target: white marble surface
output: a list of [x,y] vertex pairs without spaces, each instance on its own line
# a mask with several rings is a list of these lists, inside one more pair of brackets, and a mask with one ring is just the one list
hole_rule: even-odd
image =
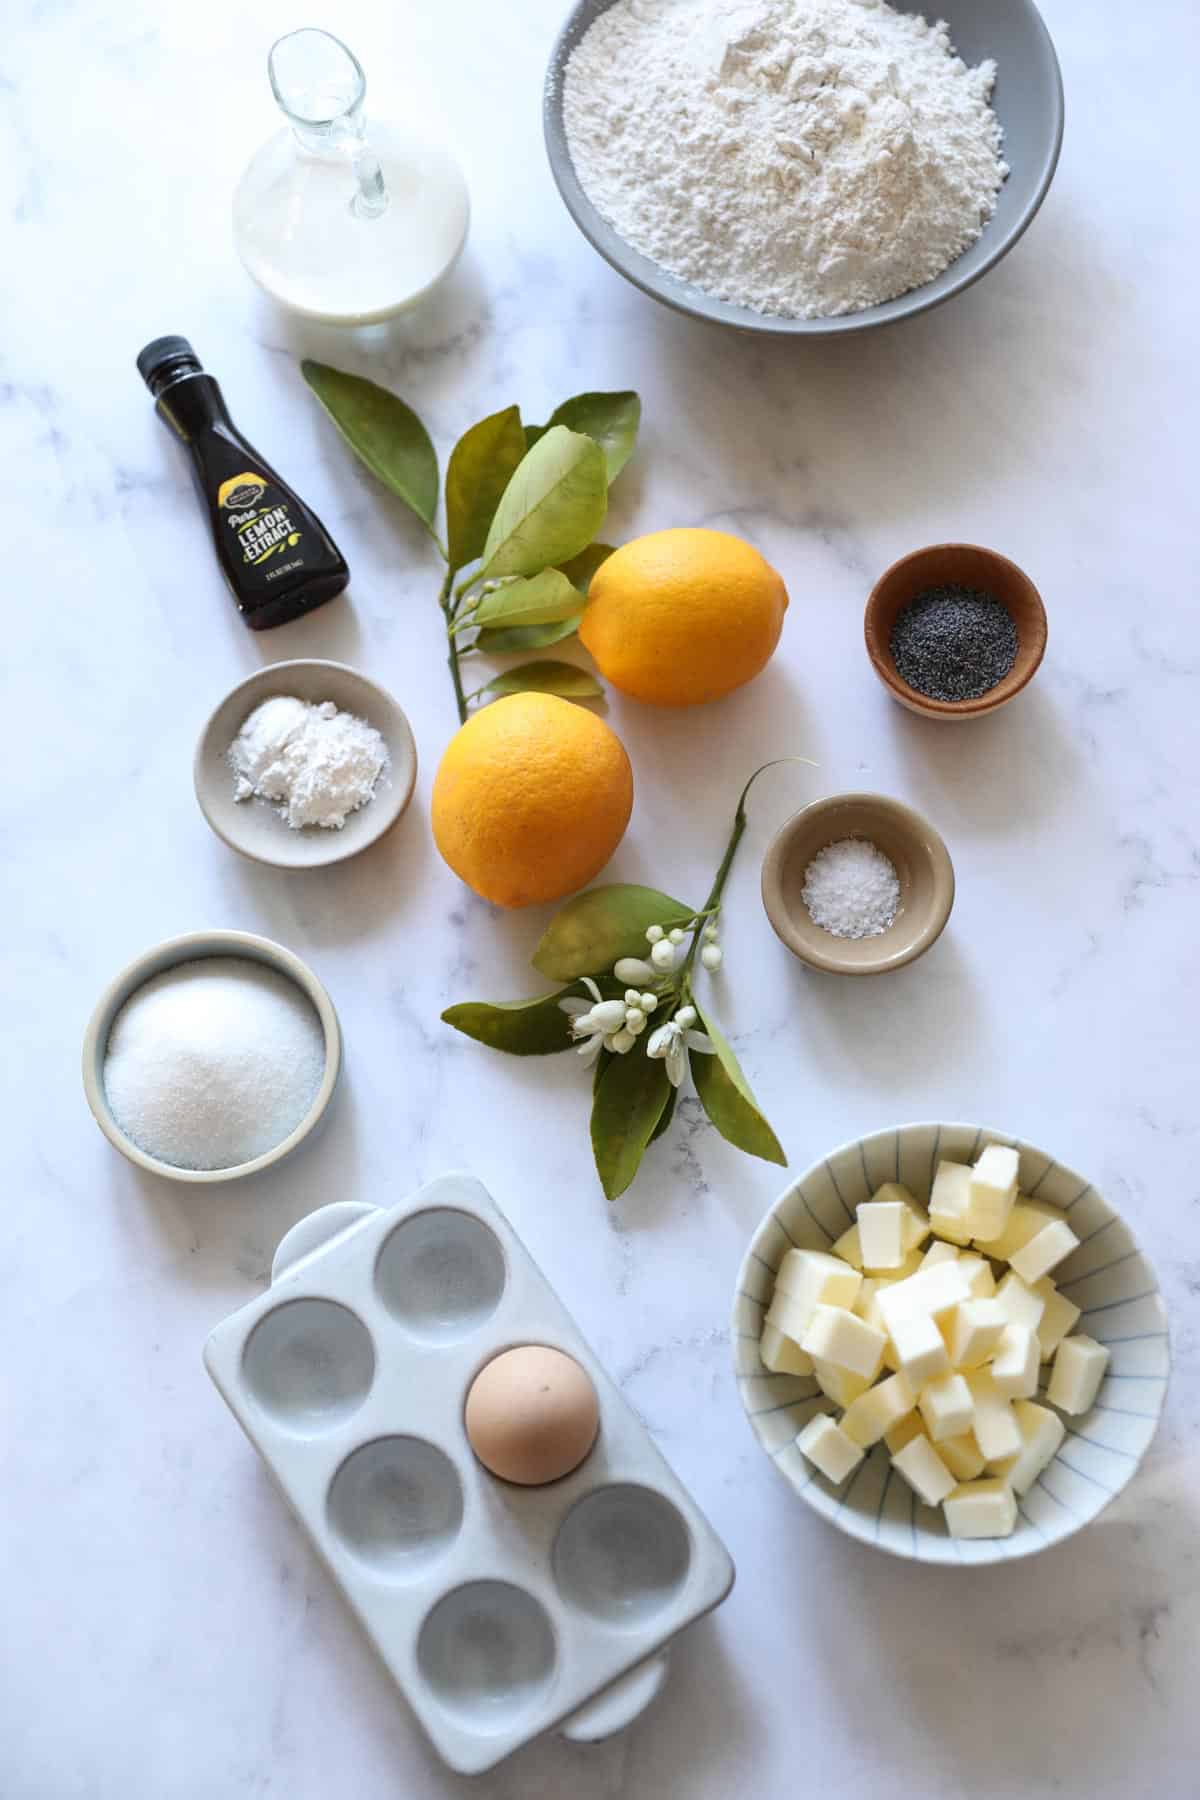
[[[4,1058],[10,1151],[0,1252],[4,1497],[0,1550],[0,1790],[7,1800],[215,1800],[246,1795],[622,1800],[789,1793],[1185,1800],[1196,1783],[1198,1241],[1196,733],[1194,414],[1194,6],[1178,0],[1123,9],[1046,0],[1069,91],[1067,148],[1049,204],[1017,252],[969,295],[905,328],[828,348],[773,348],[715,334],[654,308],[600,264],[563,214],[542,161],[539,83],[562,0],[399,7],[348,0],[330,17],[367,64],[375,100],[443,121],[467,165],[476,208],[469,256],[443,304],[364,343],[292,324],[255,295],[229,250],[227,200],[239,164],[273,124],[262,59],[295,9],[15,2],[2,50],[0,443],[5,595]],[[693,717],[611,703],[638,775],[636,817],[612,870],[698,895],[723,842],[737,786],[760,760],[803,752],[821,765],[764,779],[731,889],[720,1007],[795,1168],[850,1134],[913,1116],[978,1117],[1046,1144],[1105,1185],[1141,1232],[1172,1306],[1176,1371],[1164,1424],[1140,1477],[1097,1526],[1042,1559],[980,1575],[903,1566],[839,1538],[793,1499],[756,1447],[738,1409],[724,1332],[736,1262],[780,1175],[725,1148],[689,1103],[629,1197],[609,1209],[589,1167],[585,1082],[565,1058],[528,1066],[478,1050],[437,1021],[448,1000],[534,990],[526,959],[545,915],[499,916],[467,895],[436,857],[427,828],[430,777],[454,719],[439,656],[433,558],[415,528],[350,463],[298,379],[303,351],[371,372],[417,404],[444,450],[473,418],[517,398],[534,418],[577,389],[637,385],[646,399],[643,447],[614,498],[616,533],[696,521],[744,532],[784,571],[793,600],[780,655],[752,689]],[[375,1663],[203,1373],[199,1348],[211,1324],[260,1288],[282,1230],[330,1196],[390,1197],[454,1164],[483,1175],[735,1554],[740,1581],[726,1606],[680,1645],[665,1696],[629,1733],[591,1751],[545,1740],[475,1786],[444,1773]],[[283,1172],[226,1192],[194,1194],[141,1178],[109,1149],[85,1112],[76,1063],[86,1014],[109,975],[149,942],[207,924],[260,929],[312,960],[342,1010],[350,1072],[328,1132]],[[411,714],[423,761],[415,805],[387,843],[345,867],[290,877],[242,863],[209,833],[191,795],[191,747],[209,707],[260,661],[313,653],[346,658],[392,688]],[[883,983],[808,977],[771,936],[757,899],[758,863],[770,832],[803,799],[859,785],[904,795],[937,821],[956,859],[960,896],[947,936],[923,963]],[[182,462],[133,370],[135,351],[163,331],[190,333],[248,433],[324,514],[355,568],[351,597],[302,624],[252,637],[226,601]],[[1031,570],[1049,604],[1051,652],[1034,689],[1000,718],[953,734],[908,718],[877,688],[861,650],[861,605],[873,576],[898,553],[948,536],[995,544]]]

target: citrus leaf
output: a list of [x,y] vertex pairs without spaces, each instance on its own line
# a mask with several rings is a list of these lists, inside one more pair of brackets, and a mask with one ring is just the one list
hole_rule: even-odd
[[665,1134],[673,1118],[677,1099],[677,1090],[669,1083],[669,1090],[666,1102],[657,1124],[647,1144],[652,1144]]
[[733,1051],[715,1024],[700,1011],[698,1021],[715,1046],[715,1055],[692,1051],[689,1058],[692,1078],[705,1112],[720,1134],[737,1148],[770,1162],[786,1166],[786,1157],[772,1129],[760,1111]]
[[562,425],[592,438],[604,452],[609,484],[613,481],[632,455],[640,422],[641,406],[639,396],[631,391],[609,393],[587,393],[575,396],[562,403],[551,416],[547,428]]
[[497,697],[524,692],[542,692],[570,699],[594,698],[604,693],[601,685],[589,671],[567,662],[544,659],[510,669],[495,677],[480,691]]
[[582,614],[538,626],[486,627],[480,630],[473,647],[489,653],[513,652],[546,648],[572,635],[577,628]]
[[583,595],[587,595],[591,581],[596,571],[607,558],[613,554],[615,547],[607,544],[593,543],[577,555],[561,565],[562,570]]
[[571,980],[583,975],[609,970],[620,957],[649,955],[645,928],[656,923],[667,929],[688,924],[696,911],[655,889],[635,884],[614,883],[598,886],[568,901],[550,922],[532,957],[533,966],[552,979]]
[[526,449],[531,449],[549,429],[548,425],[526,425],[525,429]]
[[630,1186],[669,1098],[671,1087],[663,1059],[649,1059],[639,1045],[625,1055],[612,1055],[595,1086],[591,1119],[591,1138],[597,1171],[607,1198],[614,1201]]
[[460,438],[450,457],[445,479],[445,498],[448,552],[451,571],[457,571],[482,555],[491,521],[510,478],[526,452],[525,436],[518,407],[514,405],[479,421]]
[[471,623],[482,625],[528,626],[552,624],[577,617],[581,609],[582,597],[562,572],[555,568],[545,568],[533,576],[514,579],[484,595],[471,617]]
[[559,1001],[572,992],[579,992],[577,983],[528,1000],[500,1003],[460,1003],[447,1008],[441,1015],[443,1021],[484,1045],[516,1055],[536,1055],[557,1052],[571,1048],[570,1019],[559,1007]]
[[350,448],[385,487],[405,503],[431,532],[438,499],[438,467],[436,453],[422,421],[400,398],[371,381],[307,359],[300,364],[304,378]]
[[579,554],[592,541],[608,510],[605,455],[591,437],[553,425],[524,456],[507,485],[489,529],[483,553],[482,576],[531,575]]

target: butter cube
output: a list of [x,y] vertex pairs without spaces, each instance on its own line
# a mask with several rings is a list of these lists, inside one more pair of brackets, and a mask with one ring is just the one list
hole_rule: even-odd
[[937,1166],[929,1203],[929,1219],[933,1234],[957,1244],[965,1244],[970,1241],[971,1233],[968,1223],[970,1185],[972,1172],[967,1166],[943,1160]]
[[822,1392],[839,1407],[847,1408],[871,1386],[869,1379],[839,1368],[834,1364],[814,1359],[814,1375]]
[[1022,1449],[1016,1454],[995,1465],[995,1473],[1009,1484],[1017,1494],[1023,1495],[1053,1458],[1063,1440],[1066,1429],[1056,1413],[1031,1401],[1022,1399],[1015,1402],[1013,1408],[1022,1440]]
[[877,1277],[864,1277],[854,1309],[855,1313],[875,1328],[883,1332],[886,1340],[883,1355],[884,1365],[894,1371],[900,1366],[878,1306],[878,1293],[882,1284]]
[[887,1430],[896,1425],[913,1410],[914,1396],[910,1384],[902,1373],[896,1373],[869,1389],[847,1408],[841,1422],[842,1429],[856,1443],[867,1449],[883,1438]]
[[959,1483],[972,1481],[983,1474],[986,1466],[985,1460],[971,1431],[942,1440],[938,1445],[938,1454]]
[[906,1252],[919,1247],[930,1234],[930,1225],[927,1216],[908,1189],[898,1182],[888,1182],[871,1196],[875,1202],[898,1202],[905,1208],[905,1217],[902,1224],[903,1245]]
[[927,1314],[915,1313],[901,1316],[891,1328],[890,1338],[902,1373],[906,1376],[914,1392],[918,1392],[929,1381],[950,1372],[950,1360],[945,1342],[935,1320]]
[[924,1434],[920,1416],[914,1409],[884,1433],[884,1441],[890,1456],[895,1457],[896,1453],[914,1438]]
[[915,1314],[922,1314],[936,1318],[951,1311],[960,1302],[970,1297],[967,1279],[960,1271],[956,1260],[922,1268],[912,1276],[879,1290],[878,1299],[881,1313],[889,1332],[894,1335],[894,1327],[901,1318]]
[[1021,1435],[1009,1399],[999,1391],[989,1370],[983,1369],[968,1373],[965,1378],[972,1395],[974,1406],[973,1431],[980,1450],[988,1462],[992,1463],[1019,1453],[1022,1445]]
[[1059,1292],[1050,1277],[1046,1276],[1033,1285],[1033,1292],[1044,1300],[1044,1311],[1037,1327],[1041,1351],[1041,1360],[1045,1361],[1052,1357],[1062,1339],[1073,1330],[1081,1314],[1080,1308]]
[[810,1311],[818,1303],[851,1307],[856,1296],[861,1276],[840,1258],[824,1252],[794,1249],[787,1251],[776,1276],[776,1292],[782,1290],[795,1296]]
[[871,1381],[878,1373],[886,1342],[885,1333],[844,1308],[823,1304],[817,1305],[801,1343],[802,1349],[809,1355]]
[[974,1413],[974,1403],[965,1378],[957,1372],[951,1372],[931,1381],[921,1390],[917,1405],[926,1425],[931,1442],[937,1443],[946,1438],[961,1435],[971,1429]]
[[921,1250],[917,1248],[907,1252],[899,1267],[878,1271],[889,1282],[894,1283],[908,1278],[920,1270],[923,1259]]
[[1007,1261],[1049,1223],[1063,1219],[1063,1212],[1045,1202],[1018,1197],[1003,1231],[997,1238],[980,1243],[986,1254],[996,1260]]
[[1012,1268],[1030,1288],[1067,1257],[1080,1241],[1065,1220],[1058,1220],[1047,1225],[1009,1259]]
[[922,1257],[921,1268],[927,1268],[936,1266],[940,1263],[957,1261],[961,1253],[955,1245],[940,1239],[936,1239]]
[[968,1220],[973,1238],[983,1241],[991,1240],[1001,1235],[1007,1224],[1017,1195],[1019,1168],[1019,1158],[1016,1150],[1008,1146],[990,1145],[979,1156],[971,1173],[968,1198]]
[[996,1281],[989,1261],[981,1255],[973,1252],[959,1256],[961,1271],[966,1277],[972,1295],[976,1298],[992,1298],[996,1290]]
[[856,1270],[861,1271],[864,1267],[858,1226],[856,1224],[849,1227],[831,1246],[832,1253],[849,1264]]
[[764,1323],[759,1345],[760,1360],[771,1372],[807,1376],[813,1372],[813,1361],[799,1347],[796,1343],[772,1325]]
[[1008,1323],[1004,1310],[995,1299],[980,1299],[972,1298],[958,1304],[950,1316],[949,1341],[948,1345],[950,1360],[955,1368],[970,1369],[982,1366],[992,1354]]
[[1015,1526],[1017,1514],[1015,1498],[1007,1483],[998,1478],[986,1478],[959,1485],[945,1500],[943,1510],[950,1536],[960,1539],[1005,1537],[1011,1534]]
[[820,1414],[813,1417],[796,1438],[796,1445],[805,1456],[832,1484],[840,1485],[863,1459],[863,1452],[828,1415]]
[[872,1200],[859,1205],[857,1209],[857,1222],[864,1267],[871,1269],[897,1269],[904,1262],[903,1227],[904,1207],[900,1202]]
[[[825,1295],[833,1295],[828,1304],[852,1306],[862,1279],[858,1273],[840,1261],[822,1256],[819,1264],[808,1265],[793,1263],[792,1257],[818,1254],[791,1251],[783,1260],[765,1322],[800,1344],[817,1304],[826,1303]],[[835,1272],[831,1275],[829,1264]]]
[[771,1330],[799,1344],[810,1320],[812,1309],[794,1295],[777,1287],[765,1316],[763,1331]]
[[927,1436],[919,1432],[892,1457],[892,1465],[904,1478],[925,1504],[932,1506],[939,1504],[956,1486],[954,1479]]
[[1070,1414],[1077,1415],[1088,1411],[1094,1402],[1110,1358],[1110,1350],[1085,1333],[1063,1338],[1055,1355],[1047,1396],[1053,1405]]
[[1036,1332],[1028,1327],[1007,1323],[1004,1328],[991,1363],[991,1372],[997,1391],[1010,1400],[1030,1397],[1037,1392],[1040,1357],[1040,1345]]
[[1009,1322],[1025,1326],[1035,1333],[1045,1308],[1045,1300],[1024,1283],[1020,1276],[1011,1271],[1001,1281],[996,1290],[995,1299],[1001,1305]]

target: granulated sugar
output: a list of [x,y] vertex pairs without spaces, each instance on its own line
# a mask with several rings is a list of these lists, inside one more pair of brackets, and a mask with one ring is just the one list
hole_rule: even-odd
[[897,296],[936,277],[981,235],[1008,170],[1001,158],[1002,130],[989,102],[997,70],[991,61],[969,70],[953,52],[947,25],[896,12],[880,0],[618,0],[595,20],[567,61],[562,114],[575,171],[590,201],[628,243],[665,269],[720,298],[781,317],[821,317],[851,313]]
[[881,935],[894,921],[900,900],[900,884],[894,864],[872,843],[857,839],[845,839],[826,846],[812,859],[805,871],[802,898],[814,923],[839,938],[858,939]]
[[203,1170],[231,1168],[265,1153],[287,1138],[311,1108],[323,1076],[325,1059],[323,1027],[307,996],[288,978],[248,958],[216,957],[180,964],[147,981],[121,1008],[110,1031],[103,1074],[108,1101],[120,1127],[145,1152],[176,1167]]

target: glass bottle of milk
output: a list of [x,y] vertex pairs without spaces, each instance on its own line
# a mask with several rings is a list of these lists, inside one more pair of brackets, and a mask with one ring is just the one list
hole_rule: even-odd
[[469,218],[468,191],[456,160],[445,150],[385,121],[367,124],[364,109],[366,78],[353,52],[329,33],[308,27],[279,38],[269,54],[268,69],[275,100],[289,123],[261,146],[244,171],[233,198],[234,244],[247,271],[278,303],[306,317],[334,323],[369,324],[388,318],[417,303],[455,263],[465,241]]

